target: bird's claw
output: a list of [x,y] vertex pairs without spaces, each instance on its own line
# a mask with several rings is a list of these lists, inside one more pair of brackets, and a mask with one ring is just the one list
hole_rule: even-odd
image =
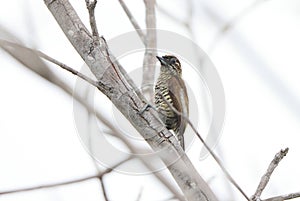
[[154,107],[148,103],[146,103],[144,107],[137,113],[140,115],[142,115],[144,112],[150,108]]

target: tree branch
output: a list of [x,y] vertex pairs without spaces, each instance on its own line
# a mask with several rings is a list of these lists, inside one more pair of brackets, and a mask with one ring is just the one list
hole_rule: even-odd
[[111,168],[106,170],[103,172],[96,175],[86,177],[72,180],[69,181],[59,182],[56,183],[43,185],[31,187],[18,189],[14,190],[0,192],[0,195],[9,194],[15,193],[24,192],[41,189],[48,188],[58,187],[60,186],[72,184],[78,183],[93,179],[98,179],[102,177],[104,175],[110,172],[115,168],[131,159],[130,157],[129,159],[125,159],[122,161],[116,164]]
[[296,192],[298,193],[293,193],[285,195],[279,196],[274,197],[262,200],[263,201],[281,201],[288,200],[296,198],[299,198],[300,196],[300,192]]
[[129,19],[131,23],[135,29],[140,38],[145,45],[146,43],[146,39],[145,35],[135,19],[130,11],[126,5],[123,0],[119,0],[119,2],[124,11]]
[[217,200],[215,196],[204,180],[199,175],[173,135],[165,127],[157,115],[157,112],[151,109],[141,114],[140,111],[145,104],[144,97],[140,97],[134,90],[136,86],[131,86],[120,70],[122,67],[113,62],[110,56],[106,42],[102,36],[97,44],[91,35],[83,24],[73,8],[67,0],[43,0],[53,15],[63,31],[79,54],[89,67],[95,76],[105,87],[100,89],[112,102],[146,140],[153,149],[159,151],[157,153],[162,160],[167,166],[174,178],[188,200],[208,200],[210,201]]
[[103,193],[104,199],[106,201],[108,201],[109,200],[107,196],[105,185],[103,180],[103,176],[105,175],[103,175],[99,178],[100,180],[100,181]]
[[274,197],[262,200],[260,201],[281,201],[288,200],[296,198],[299,198],[300,196],[300,192],[296,192],[298,193],[293,193],[285,195],[279,196]]
[[218,43],[222,38],[223,37],[239,23],[245,16],[251,12],[256,8],[261,5],[261,4],[266,2],[266,0],[255,0],[248,6],[243,9],[235,16],[229,21],[224,24],[223,24],[214,37],[214,38],[208,48],[208,51],[206,52],[212,52]]
[[93,36],[97,39],[99,38],[99,35],[96,22],[95,13],[95,9],[97,2],[97,0],[91,0],[93,1],[88,0],[84,0],[86,1],[86,5],[89,13],[90,20],[90,24],[92,31]]
[[25,192],[29,191],[42,189],[47,188],[57,187],[65,185],[73,184],[83,182],[89,180],[98,178],[98,175],[94,175],[92,176],[86,177],[69,181],[59,182],[51,184],[37,186],[25,188],[13,190],[0,192],[0,195],[10,194],[14,193]]
[[154,87],[153,86],[154,82],[155,68],[157,51],[156,50],[157,46],[156,35],[156,27],[155,6],[155,0],[144,0],[146,11],[146,21],[147,31],[144,57],[143,66],[143,72],[142,89],[143,95],[152,103],[153,103],[154,91],[153,92]]
[[136,201],[140,201],[142,196],[143,191],[143,187],[142,187],[139,192],[137,197]]
[[255,201],[258,200],[260,200],[260,197],[263,191],[268,183],[273,172],[278,165],[281,160],[285,157],[288,152],[289,149],[287,148],[283,150],[281,150],[276,154],[274,158],[271,162],[266,172],[262,177],[260,182],[255,193],[254,194],[251,199]]

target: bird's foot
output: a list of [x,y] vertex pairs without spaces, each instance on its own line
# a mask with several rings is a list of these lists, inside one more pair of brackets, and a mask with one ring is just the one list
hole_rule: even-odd
[[154,108],[154,106],[150,105],[152,104],[146,103],[144,107],[143,105],[143,108],[137,113],[140,115],[141,115],[147,110],[150,108]]

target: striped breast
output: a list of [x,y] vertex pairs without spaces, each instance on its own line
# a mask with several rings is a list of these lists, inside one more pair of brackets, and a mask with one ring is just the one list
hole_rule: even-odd
[[[159,116],[166,126],[167,129],[174,129],[178,127],[178,116],[169,106],[166,102],[167,101],[168,101],[170,105],[174,106],[174,101],[171,93],[170,92],[168,85],[168,81],[171,77],[170,75],[164,74],[160,74],[155,87],[155,105],[157,109],[160,113]],[[161,97],[163,96],[164,98]]]

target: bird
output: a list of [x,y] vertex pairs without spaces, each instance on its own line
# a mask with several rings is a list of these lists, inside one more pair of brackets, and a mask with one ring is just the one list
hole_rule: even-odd
[[[180,61],[176,57],[172,55],[166,55],[161,57],[157,56],[156,57],[159,61],[161,65],[159,75],[155,85],[155,95],[154,101],[156,109],[158,110],[160,119],[162,120],[168,130],[173,130],[176,137],[184,151],[185,150],[184,137],[184,133],[186,128],[187,122],[186,118],[189,114],[189,103],[187,91],[185,83],[182,77],[182,70]],[[178,111],[177,114],[174,110],[174,107]]]

